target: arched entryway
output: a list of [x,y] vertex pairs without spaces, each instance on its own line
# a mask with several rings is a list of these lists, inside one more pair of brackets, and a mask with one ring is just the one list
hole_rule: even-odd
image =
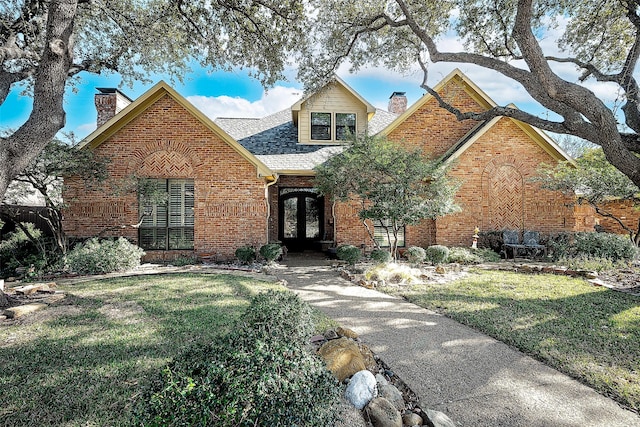
[[284,188],[280,190],[279,199],[279,240],[287,247],[289,251],[300,251],[319,248],[318,242],[323,239],[324,231],[324,198],[311,188]]

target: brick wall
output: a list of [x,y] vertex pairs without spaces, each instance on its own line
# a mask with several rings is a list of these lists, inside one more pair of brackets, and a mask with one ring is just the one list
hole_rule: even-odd
[[[436,243],[451,246],[471,246],[475,227],[479,227],[481,231],[508,229],[533,230],[548,233],[585,229],[589,227],[590,217],[588,212],[574,212],[573,201],[561,194],[540,189],[537,183],[530,182],[542,162],[556,161],[510,119],[504,118],[497,123],[454,161],[450,176],[462,183],[455,202],[462,208],[461,212],[434,220],[426,220],[417,226],[408,226],[406,232],[406,244],[425,247]],[[410,117],[387,136],[405,147],[421,147],[429,157],[436,158],[444,154],[478,123],[473,121],[460,122],[450,113],[438,106],[435,100],[431,99],[414,112]],[[338,222],[338,243],[371,244],[364,227],[357,217],[358,203],[340,206]],[[483,109],[455,78],[444,86],[441,92],[442,97],[463,112]]]
[[[612,214],[623,222],[627,227],[635,232],[638,228],[638,223],[640,219],[640,211],[631,201],[625,200],[613,200],[602,205],[602,210]],[[600,226],[607,232],[619,234],[627,234],[627,232],[622,228],[618,222],[610,218],[596,214],[595,218],[598,220]]]
[[[267,242],[267,205],[264,181],[258,178],[256,168],[169,96],[164,96],[95,149],[97,153],[112,158],[109,167],[110,179],[106,189],[99,191],[87,191],[78,179],[72,177],[65,179],[66,188],[64,196],[69,205],[65,212],[64,228],[70,237],[92,237],[102,232],[105,236],[124,236],[137,243],[137,230],[129,226],[138,222],[138,203],[133,177],[160,178],[194,178],[195,198],[194,252],[199,255],[220,259],[232,258],[236,248],[246,244],[259,246]],[[172,255],[151,250],[148,257],[161,259]]]

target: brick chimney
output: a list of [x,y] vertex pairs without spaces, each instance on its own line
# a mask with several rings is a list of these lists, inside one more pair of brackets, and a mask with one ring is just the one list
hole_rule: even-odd
[[389,99],[388,110],[390,112],[399,115],[405,112],[407,108],[407,98],[404,92],[393,92]]
[[95,88],[100,92],[96,94],[94,99],[97,112],[97,126],[100,127],[119,112],[127,106],[132,103],[132,100],[116,88]]

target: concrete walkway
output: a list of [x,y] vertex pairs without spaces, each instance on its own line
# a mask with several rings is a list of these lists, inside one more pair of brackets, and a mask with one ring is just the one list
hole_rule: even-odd
[[323,260],[290,256],[285,263],[289,268],[277,271],[278,277],[287,281],[289,287],[304,299],[346,327],[353,329],[419,396],[421,408],[441,411],[447,414],[458,427],[502,426],[517,427],[585,427],[629,427],[640,426],[640,416],[622,408],[612,400],[508,346],[445,317],[400,299],[355,285],[343,279]]

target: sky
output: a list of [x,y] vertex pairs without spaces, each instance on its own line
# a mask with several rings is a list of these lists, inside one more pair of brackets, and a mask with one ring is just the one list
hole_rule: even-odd
[[[278,82],[274,87],[265,90],[258,81],[249,77],[247,71],[237,70],[231,72],[206,70],[194,64],[193,71],[184,77],[184,83],[170,83],[179,93],[212,119],[219,117],[262,117],[289,107],[302,97],[302,83],[292,79]],[[81,82],[74,90],[68,89],[65,97],[66,125],[59,134],[73,132],[79,140],[95,130],[96,116],[94,97],[97,87],[117,87],[132,99],[136,99],[161,79],[170,80],[165,76],[159,75],[149,76],[154,82],[149,84],[136,83],[133,87],[121,86],[120,75],[96,75],[81,73]],[[425,92],[420,86],[423,76],[421,70],[401,74],[381,68],[366,68],[352,74],[345,65],[338,69],[337,74],[358,93],[376,107],[386,110],[389,96],[395,91],[406,92],[409,105],[417,101]],[[505,105],[512,103],[522,109],[546,117],[554,118],[533,100],[519,84],[502,76],[498,72],[467,64],[439,64],[430,64],[428,83],[433,86],[457,67],[463,72],[498,104]],[[7,99],[0,107],[0,130],[16,129],[25,121],[31,110],[31,98],[22,94],[18,86],[12,90]],[[616,87],[612,84],[591,84],[590,88],[606,102],[613,103],[617,96]],[[439,43],[441,49],[450,51],[463,50],[461,43],[452,35],[442,39]],[[578,74],[571,64],[561,64],[554,68],[567,80],[576,81]],[[548,34],[542,41],[545,52],[558,52],[553,44],[558,34]],[[285,74],[295,76],[294,69]],[[561,25],[555,31],[562,31]]]

